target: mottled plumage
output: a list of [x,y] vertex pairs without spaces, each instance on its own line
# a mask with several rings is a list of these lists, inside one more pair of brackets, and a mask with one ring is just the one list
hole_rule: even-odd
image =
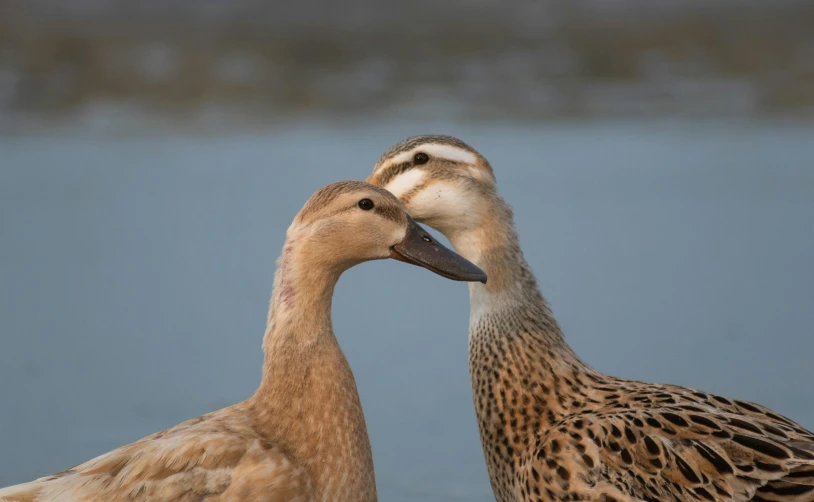
[[445,233],[458,252],[482,268],[489,276],[488,284],[470,284],[469,365],[478,424],[491,483],[498,502],[574,500],[597,501],[762,501],[795,502],[814,501],[814,435],[792,421],[761,406],[676,386],[646,383],[607,376],[584,364],[566,343],[551,310],[540,293],[537,282],[520,249],[510,206],[498,195],[491,165],[479,154],[473,163],[434,157],[420,165],[410,161],[412,155],[430,150],[455,154],[454,149],[475,152],[458,139],[442,136],[413,137],[387,150],[368,179],[394,189],[411,215]]

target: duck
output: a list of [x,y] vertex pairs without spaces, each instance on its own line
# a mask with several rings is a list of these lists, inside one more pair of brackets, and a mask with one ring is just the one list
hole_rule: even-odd
[[423,135],[408,138],[385,150],[366,181],[384,187],[400,199],[412,217],[445,235],[456,251],[482,269],[489,277],[487,284],[469,284],[470,312],[468,336],[469,368],[475,411],[488,474],[497,502],[561,501],[568,500],[612,502],[695,501],[735,501],[814,502],[814,434],[790,419],[761,405],[680,386],[636,381],[603,374],[582,361],[569,346],[521,249],[510,205],[499,194],[493,168],[484,156],[460,139],[445,135]]
[[386,190],[360,181],[342,181],[323,187],[310,198],[289,226],[275,275],[263,345],[265,354],[260,385],[248,400],[196,418],[111,451],[63,472],[0,490],[0,502],[97,501],[181,502],[194,501],[312,502],[377,501],[377,494],[370,442],[355,379],[332,328],[331,303],[335,285],[344,271],[365,261],[391,258],[425,268],[448,279],[463,281],[487,281],[483,271],[442,245],[407,215],[401,203]]

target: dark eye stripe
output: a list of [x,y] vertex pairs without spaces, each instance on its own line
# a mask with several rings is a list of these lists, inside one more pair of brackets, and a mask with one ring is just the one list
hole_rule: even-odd
[[403,204],[407,204],[413,197],[427,186],[427,183],[423,183],[416,186],[412,189],[403,194],[400,199]]
[[398,223],[402,222],[404,217],[402,210],[396,207],[388,205],[383,205],[379,204],[373,208],[373,212],[385,218],[393,221]]
[[[399,223],[403,222],[404,213],[400,208],[387,204],[375,204],[370,212],[374,213],[386,219]],[[326,219],[350,211],[358,210],[358,203],[338,209],[321,216],[321,219]]]
[[415,166],[414,165],[411,159],[411,161],[390,165],[377,176],[378,181],[381,186],[385,186],[386,184],[397,176]]

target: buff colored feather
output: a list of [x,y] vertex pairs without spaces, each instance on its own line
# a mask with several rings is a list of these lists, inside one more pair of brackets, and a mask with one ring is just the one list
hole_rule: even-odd
[[[105,454],[63,472],[28,483],[0,490],[0,502],[77,501],[126,502],[244,502],[373,502],[377,499],[371,449],[354,377],[334,335],[331,323],[331,299],[336,281],[344,270],[365,260],[387,258],[405,237],[410,221],[400,203],[385,190],[360,182],[339,182],[321,189],[309,200],[290,227],[277,272],[263,345],[266,354],[260,388],[246,401],[194,419]],[[364,197],[375,203],[375,208],[363,212],[356,203]],[[415,240],[435,246],[434,258],[439,257],[439,247],[425,234]],[[478,271],[466,262],[463,272]],[[444,249],[453,260],[461,258]]]

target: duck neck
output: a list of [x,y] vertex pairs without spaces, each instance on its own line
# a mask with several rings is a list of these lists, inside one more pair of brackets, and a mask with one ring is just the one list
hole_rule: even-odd
[[[332,326],[331,314],[332,298],[335,286],[342,272],[340,267],[314,266],[311,258],[318,254],[305,242],[289,237],[284,245],[275,276],[273,292],[268,311],[267,326],[263,342],[265,355],[264,372],[274,367],[275,363],[285,356],[286,350],[294,347],[305,348],[331,341],[336,342]],[[277,385],[265,376],[261,385]]]
[[540,292],[536,279],[521,249],[510,206],[496,193],[484,194],[484,201],[478,205],[484,209],[471,226],[447,234],[457,252],[480,267],[488,276],[487,284],[469,283],[471,307],[471,323],[477,323],[484,315],[526,309],[540,313],[540,325],[535,334],[542,342],[555,348],[559,347],[566,348],[561,331],[546,301]]
[[[321,499],[337,499],[375,501],[376,497],[371,450],[362,409],[353,375],[333,332],[331,318],[331,301],[335,285],[342,272],[342,267],[320,266],[319,253],[306,243],[288,239],[278,264],[263,345],[265,355],[261,384],[249,403],[256,412],[258,428],[270,439],[291,453],[300,464],[310,470],[318,491],[330,490]],[[326,417],[333,420],[331,426],[325,427]]]
[[[532,402],[544,403],[549,416],[556,417],[566,414],[570,411],[561,395],[571,390],[559,385],[564,382],[573,381],[576,375],[593,371],[582,362],[565,341],[561,329],[539,289],[536,279],[521,250],[511,208],[497,193],[490,193],[481,207],[485,208],[475,225],[448,236],[456,251],[483,269],[489,278],[486,284],[470,283],[470,366],[474,389],[477,394],[482,388],[492,388],[496,375],[506,372],[513,392],[529,397]],[[519,378],[511,368],[525,368]],[[533,372],[535,378],[522,378]],[[540,389],[548,389],[551,393],[543,393]]]

